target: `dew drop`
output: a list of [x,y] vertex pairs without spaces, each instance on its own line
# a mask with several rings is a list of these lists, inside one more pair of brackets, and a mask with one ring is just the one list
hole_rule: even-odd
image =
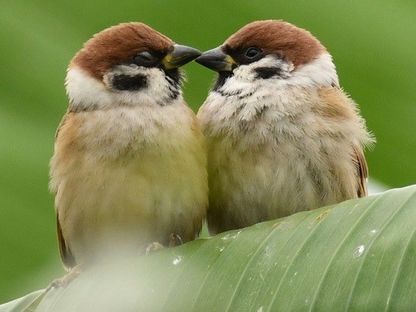
[[182,261],[182,257],[180,256],[176,256],[173,260],[173,265],[177,265]]
[[353,257],[356,258],[361,257],[365,250],[365,246],[363,245],[358,245],[360,246],[356,247],[353,253]]
[[232,240],[237,238],[241,232],[241,230],[239,230],[239,231],[231,233],[225,235],[220,239],[224,240],[228,240],[232,239]]

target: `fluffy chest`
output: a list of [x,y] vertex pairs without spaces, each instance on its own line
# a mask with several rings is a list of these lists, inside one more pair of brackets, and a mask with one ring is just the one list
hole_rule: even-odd
[[[172,182],[172,178],[179,180],[183,177],[196,176],[202,179],[204,175],[205,156],[203,150],[202,140],[199,130],[195,127],[192,112],[184,105],[172,107],[165,107],[150,109],[143,107],[133,109],[126,108],[71,114],[67,116],[59,130],[55,147],[55,153],[51,163],[51,191],[59,192],[69,188],[77,188],[88,197],[95,192],[106,192],[110,190],[116,194],[127,193],[123,201],[129,201],[130,192],[132,197],[137,196],[137,190],[141,188],[145,194],[149,187],[152,191],[159,187],[163,188],[165,181]],[[73,195],[78,193],[72,190],[65,190]],[[149,183],[154,183],[153,189]]]
[[138,154],[155,151],[159,153],[168,153],[173,152],[194,138],[191,127],[193,122],[192,117],[186,107],[178,106],[173,107],[139,108],[122,108],[105,111],[99,111],[79,113],[75,122],[77,130],[72,138],[74,146],[88,154],[92,154],[96,157],[104,159],[119,159],[125,157],[131,157]]
[[[239,210],[241,206],[262,207],[251,212],[258,215],[248,218],[260,220],[270,217],[283,216],[295,211],[308,209],[332,202],[345,194],[345,189],[354,190],[353,180],[355,168],[351,160],[351,143],[354,135],[349,128],[358,126],[351,120],[337,121],[316,112],[316,108],[322,106],[321,99],[318,93],[301,88],[278,90],[272,87],[268,88],[251,89],[242,87],[238,94],[227,96],[218,92],[212,93],[198,114],[208,140],[209,152],[208,156],[211,199],[214,205],[228,205],[227,211]],[[339,180],[343,180],[344,185],[340,185]]]
[[310,144],[309,139],[320,135],[333,127],[328,122],[313,112],[312,106],[320,101],[318,93],[307,89],[297,88],[285,88],[280,90],[272,85],[268,86],[266,81],[261,87],[248,84],[227,94],[223,92],[212,92],[198,114],[205,134],[210,140],[218,141],[224,138],[235,149],[240,151],[256,149],[265,144],[279,145],[297,145],[302,149],[304,144]]

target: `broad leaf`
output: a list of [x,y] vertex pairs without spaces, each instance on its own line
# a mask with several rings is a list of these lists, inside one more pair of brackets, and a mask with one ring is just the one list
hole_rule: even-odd
[[[343,311],[398,311],[411,310],[416,307],[416,185],[406,188],[389,191],[379,195],[357,200],[346,201],[337,205],[300,213],[281,219],[258,224],[242,230],[228,232],[209,239],[201,239],[176,248],[162,250],[153,254],[95,268],[84,272],[65,288],[52,289],[42,299],[36,311]],[[0,306],[0,311],[17,311],[11,304]]]

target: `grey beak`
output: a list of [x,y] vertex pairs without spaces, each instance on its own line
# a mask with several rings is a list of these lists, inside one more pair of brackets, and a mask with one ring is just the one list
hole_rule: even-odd
[[231,72],[235,68],[236,64],[233,58],[229,55],[223,52],[221,47],[216,48],[205,52],[195,60],[196,62],[208,68],[218,72]]
[[195,59],[202,54],[201,53],[200,51],[194,48],[182,45],[176,44],[175,43],[174,48],[174,49],[163,58],[162,63],[166,69],[170,69],[177,68],[190,62]]

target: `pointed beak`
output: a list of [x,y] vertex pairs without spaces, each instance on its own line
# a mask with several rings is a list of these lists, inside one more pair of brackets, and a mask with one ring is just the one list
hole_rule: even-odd
[[231,72],[237,65],[234,59],[229,55],[223,52],[221,46],[216,48],[205,52],[195,60],[196,62],[208,68],[218,72]]
[[201,53],[200,51],[194,48],[182,45],[175,44],[172,51],[170,52],[163,58],[162,63],[166,70],[167,69],[172,69],[177,68],[190,62],[195,59],[202,54]]

